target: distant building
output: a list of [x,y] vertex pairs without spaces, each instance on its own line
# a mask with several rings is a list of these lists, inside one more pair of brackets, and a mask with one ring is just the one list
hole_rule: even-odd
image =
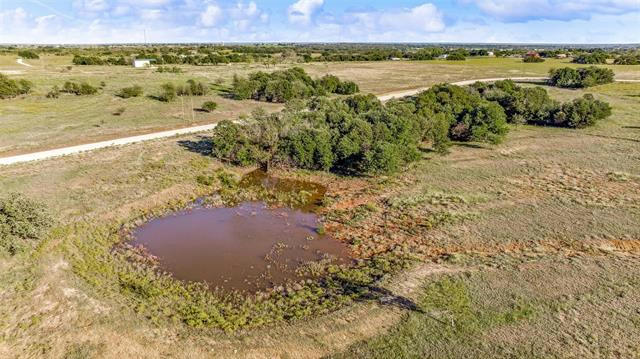
[[152,62],[156,61],[153,59],[134,59],[133,62],[133,66],[136,68],[143,68],[150,67]]
[[562,54],[557,54],[556,58],[557,57],[559,59],[563,59],[567,58],[567,54],[561,53]]
[[449,55],[448,54],[444,54],[442,55],[441,55],[437,58],[442,59],[447,59]]
[[487,56],[491,57],[495,56],[494,52],[492,51],[488,51],[487,54]]
[[540,54],[536,51],[529,51],[525,54],[524,58],[540,58]]
[[402,59],[397,57],[393,57],[389,59],[392,61],[399,61]]

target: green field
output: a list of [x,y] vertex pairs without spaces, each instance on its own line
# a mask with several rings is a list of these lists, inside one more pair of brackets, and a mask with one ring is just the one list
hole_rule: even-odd
[[[103,230],[129,223],[144,214],[170,209],[223,187],[220,182],[205,186],[196,179],[222,169],[237,177],[252,169],[229,166],[185,148],[183,141],[203,142],[208,134],[182,136],[31,163],[0,167],[0,197],[16,191],[45,203],[57,221],[51,233],[35,251],[11,257],[0,253],[0,357],[86,357],[295,358],[306,357],[373,358],[496,358],[633,358],[640,356],[640,153],[640,84],[615,83],[582,90],[547,89],[554,99],[569,100],[588,92],[611,104],[614,115],[591,128],[578,130],[512,124],[504,144],[455,143],[448,156],[425,151],[423,158],[395,176],[345,177],[322,172],[274,170],[275,175],[310,179],[327,185],[326,218],[339,215],[344,221],[328,221],[334,237],[347,242],[361,257],[372,257],[401,247],[417,257],[408,269],[384,277],[365,299],[351,302],[329,313],[229,333],[214,329],[194,328],[162,318],[162,301],[154,301],[157,311],[140,308],[130,292],[124,291],[110,264]],[[24,71],[11,77],[31,79],[36,85],[34,95],[3,101],[0,111],[0,154],[16,153],[236,117],[266,104],[207,97],[221,103],[218,111],[184,122],[179,100],[168,105],[146,98],[123,100],[113,95],[121,87],[138,83],[151,95],[166,81],[183,82],[190,78],[228,84],[233,75],[265,68],[259,64],[184,68],[186,73],[175,75],[122,67],[76,66],[62,73],[70,58],[46,57],[27,69],[2,56],[0,70]],[[379,94],[457,80],[506,76],[544,76],[551,67],[570,65],[556,60],[526,65],[515,59],[471,59],[460,63],[452,61],[303,64],[314,77],[329,73],[360,83],[362,91]],[[50,87],[70,79],[107,84],[99,96],[44,98]],[[618,78],[640,79],[640,71],[630,66],[612,66]],[[418,225],[435,217],[445,219],[432,226]],[[110,114],[121,105],[127,107],[122,117]]]

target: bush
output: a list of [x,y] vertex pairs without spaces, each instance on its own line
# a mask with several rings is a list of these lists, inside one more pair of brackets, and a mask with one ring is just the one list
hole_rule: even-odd
[[39,55],[33,51],[31,50],[23,50],[18,52],[18,56],[24,59],[39,59]]
[[46,231],[52,224],[52,220],[45,207],[41,204],[31,200],[19,194],[14,193],[5,198],[0,199],[0,248],[13,255],[34,246],[38,241],[42,239]]
[[138,97],[143,95],[143,89],[142,87],[138,85],[133,85],[135,86],[122,88],[116,95],[117,96],[122,98],[125,99],[133,97]]
[[80,84],[72,82],[67,81],[63,86],[61,92],[73,94],[78,96],[83,95],[92,95],[97,93],[98,89],[92,86],[85,82],[80,83]]
[[585,68],[573,69],[568,67],[559,69],[552,69],[550,72],[550,77],[549,84],[554,86],[566,88],[581,88],[610,83],[614,82],[614,72],[609,69],[592,66]]
[[562,105],[560,109],[554,116],[554,121],[552,124],[557,126],[573,128],[584,128],[593,125],[599,121],[608,117],[611,115],[611,108],[608,103],[596,99],[590,94],[586,94],[581,98],[575,99]]
[[447,56],[446,60],[451,61],[462,61],[466,60],[466,58],[464,54],[459,52],[456,52],[452,53]]
[[523,58],[523,62],[528,63],[541,63],[545,61],[542,57],[538,56],[526,56]]
[[58,86],[56,85],[54,85],[51,90],[47,93],[46,97],[49,98],[55,98],[55,99],[59,98],[60,92],[60,90]]
[[160,95],[156,97],[159,100],[165,102],[169,102],[173,101],[177,97],[176,90],[175,86],[174,85],[170,83],[166,83],[161,86],[162,91]]
[[178,67],[175,67],[161,66],[156,69],[156,72],[161,73],[182,73],[182,69]]
[[211,101],[207,101],[203,103],[202,108],[203,110],[207,112],[211,112],[217,109],[218,105],[216,102]]
[[207,86],[201,82],[197,82],[192,79],[188,80],[186,85],[176,87],[176,94],[179,96],[203,96],[207,94],[208,90]]
[[351,81],[345,81],[339,83],[335,91],[333,91],[334,93],[344,95],[352,95],[359,92],[359,88],[357,84],[355,82]]
[[17,96],[26,94],[30,92],[33,85],[32,83],[28,81],[23,79],[19,80],[12,80],[7,76],[0,73],[0,99],[5,99],[12,98]]

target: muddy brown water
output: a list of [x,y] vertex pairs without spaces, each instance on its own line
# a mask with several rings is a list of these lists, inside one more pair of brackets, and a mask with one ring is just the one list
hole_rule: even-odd
[[[197,207],[152,220],[137,228],[133,233],[132,246],[142,246],[152,255],[157,257],[160,268],[172,274],[174,278],[187,281],[207,282],[211,288],[252,292],[303,279],[295,270],[305,263],[322,260],[331,259],[338,263],[347,263],[349,256],[347,246],[325,234],[317,234],[320,224],[318,216],[311,211],[308,204],[296,209],[288,208],[270,208],[262,202],[244,202],[233,207],[211,208]],[[268,178],[261,174],[245,177],[254,184],[261,183],[266,186],[291,186],[293,181]],[[315,191],[309,202],[317,201],[324,193],[323,188],[307,183],[295,183],[295,187],[305,186]],[[321,195],[315,192],[320,189]]]

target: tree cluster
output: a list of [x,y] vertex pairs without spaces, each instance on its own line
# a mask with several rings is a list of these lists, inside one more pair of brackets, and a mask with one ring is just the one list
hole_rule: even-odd
[[619,65],[639,65],[640,63],[640,54],[625,54],[618,57],[614,60],[614,64]]
[[575,57],[573,60],[574,63],[583,64],[606,64],[609,56],[606,52],[602,51],[593,51],[595,52],[581,54]]
[[595,86],[603,84],[612,83],[614,80],[614,73],[611,69],[601,68],[593,66],[582,68],[575,69],[567,67],[558,69],[552,69],[550,72],[550,77],[549,84],[553,86],[568,88],[582,88]]
[[248,99],[254,99],[260,101],[282,103],[287,102],[293,99],[303,99],[318,95],[324,95],[328,93],[332,93],[348,95],[359,92],[359,87],[354,82],[348,81],[342,81],[338,78],[331,75],[327,75],[317,80],[312,79],[303,69],[296,67],[288,70],[276,71],[271,73],[259,72],[252,73],[246,78],[242,78],[238,76],[234,76],[232,91],[231,92],[234,98],[239,100]]
[[39,59],[39,55],[35,52],[31,50],[23,50],[18,52],[18,56],[24,59]]
[[590,126],[611,115],[611,107],[605,102],[595,99],[591,94],[587,94],[580,98],[562,104],[550,98],[546,90],[541,87],[520,87],[510,80],[505,80],[491,84],[477,83],[471,86],[484,98],[497,103],[504,109],[508,122],[516,124],[526,124],[575,128],[582,128]]
[[208,93],[208,89],[207,85],[202,82],[197,81],[190,79],[183,85],[175,85],[171,83],[166,83],[161,86],[162,91],[159,95],[154,98],[164,102],[170,102],[176,99],[177,96],[204,96]]
[[6,99],[11,98],[29,93],[34,85],[29,81],[24,79],[16,80],[11,79],[7,76],[1,73],[0,74],[0,99]]
[[357,174],[394,172],[421,157],[420,147],[424,141],[430,142],[436,150],[445,152],[451,140],[468,141],[500,142],[507,133],[506,117],[501,107],[464,88],[451,85],[440,85],[413,98],[383,104],[374,95],[357,95],[345,98],[331,99],[324,97],[314,98],[305,105],[297,101],[291,102],[283,112],[268,115],[261,111],[238,123],[229,121],[221,122],[214,131],[212,153],[215,157],[239,165],[260,164],[267,167],[274,164],[299,168]]
[[72,61],[73,65],[118,65],[120,66],[129,65],[129,62],[123,56],[117,57],[111,57],[103,58],[96,56],[83,56],[75,55]]

